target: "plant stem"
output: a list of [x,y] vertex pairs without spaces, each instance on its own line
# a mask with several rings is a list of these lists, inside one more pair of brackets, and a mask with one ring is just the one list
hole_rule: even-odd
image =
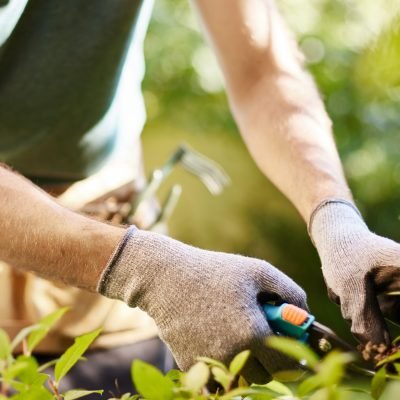
[[0,383],[0,394],[1,394],[5,396],[9,395],[8,394],[8,386],[5,382],[1,382],[3,383]]
[[58,400],[62,400],[62,398],[58,390],[57,383],[50,378],[49,379],[49,383],[50,387],[54,394],[56,399]]
[[22,349],[23,355],[28,356],[30,356],[30,353],[28,349],[28,344],[26,338],[24,338],[22,342]]

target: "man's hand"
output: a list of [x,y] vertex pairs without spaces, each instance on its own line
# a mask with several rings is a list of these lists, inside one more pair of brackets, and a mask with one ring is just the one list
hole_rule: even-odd
[[382,315],[393,318],[400,323],[399,303],[395,298],[385,295],[388,291],[400,291],[400,245],[393,241],[376,235],[369,230],[355,206],[348,202],[340,200],[329,200],[322,203],[313,213],[309,228],[313,240],[316,246],[322,262],[322,269],[331,299],[340,304],[343,316],[351,322],[353,334],[363,343],[370,341],[376,344],[383,343],[390,344],[390,338]]
[[180,366],[185,369],[195,362],[197,356],[207,356],[227,361],[243,349],[251,349],[252,356],[243,372],[248,380],[261,383],[267,381],[270,373],[278,370],[291,368],[294,363],[264,346],[264,338],[271,333],[259,301],[280,300],[307,308],[305,292],[289,278],[268,263],[251,258],[197,249],[155,233],[145,232],[132,227],[128,230],[99,222],[75,213],[60,206],[47,194],[22,177],[0,166],[0,223],[2,228],[0,239],[0,259],[19,269],[31,271],[45,278],[62,281],[70,285],[98,291],[107,296],[123,300],[132,306],[139,306],[154,318],[164,339],[170,346]]
[[251,382],[265,383],[272,372],[293,367],[292,362],[265,346],[264,338],[272,333],[261,308],[260,301],[279,300],[288,302],[307,309],[305,292],[289,278],[271,265],[263,261],[236,255],[200,250],[159,234],[139,230],[135,227],[131,227],[115,252],[103,274],[98,287],[99,292],[108,297],[121,299],[132,306],[138,306],[153,317],[160,331],[161,337],[169,346],[179,366],[186,371],[195,361],[197,356],[206,356],[226,362],[230,361],[235,354],[245,349],[250,349],[252,355],[243,372],[244,376]]

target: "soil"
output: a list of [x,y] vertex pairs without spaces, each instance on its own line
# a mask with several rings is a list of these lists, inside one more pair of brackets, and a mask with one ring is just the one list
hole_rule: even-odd
[[375,366],[379,362],[397,352],[400,351],[400,344],[392,344],[390,347],[383,343],[379,344],[373,344],[372,342],[368,342],[365,346],[360,346],[359,349],[361,353],[364,360],[372,362]]

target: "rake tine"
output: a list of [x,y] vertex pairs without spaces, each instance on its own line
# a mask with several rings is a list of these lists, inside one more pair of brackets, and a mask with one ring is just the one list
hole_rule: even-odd
[[175,184],[171,189],[164,203],[161,208],[161,210],[157,218],[150,228],[151,229],[155,227],[156,225],[161,224],[167,221],[171,216],[176,207],[182,192],[182,188],[180,184]]
[[[212,195],[219,195],[230,182],[229,176],[226,173],[218,164],[201,154],[194,151],[185,145],[180,145],[167,161],[161,168],[154,170],[149,182],[132,206],[131,212],[128,217],[133,218],[142,203],[153,197],[165,179],[172,171],[175,166],[180,162],[185,170],[198,177]],[[172,195],[173,190],[172,188],[170,195]],[[158,219],[163,217],[160,214]]]
[[160,169],[157,169],[152,172],[152,174],[148,184],[139,195],[132,206],[131,211],[128,216],[129,218],[133,219],[141,204],[152,198],[155,194],[160,186],[164,178],[164,175]]
[[230,183],[230,179],[226,173],[218,164],[204,156],[190,149],[186,147],[182,147],[185,151],[181,159],[184,169],[199,177],[203,183],[213,195],[221,193],[224,187]]
[[164,176],[164,180],[172,171],[175,166],[180,162],[181,162],[183,157],[184,157],[186,151],[187,151],[184,146],[179,146],[164,165],[161,169]]
[[197,170],[189,167],[185,166],[185,169],[198,177],[207,188],[213,195],[217,195],[221,193],[227,184],[214,176],[209,174],[208,170],[207,172]]
[[142,192],[138,197],[133,206],[129,217],[134,218],[135,214],[142,203],[148,200],[153,197],[163,182],[166,178],[172,171],[176,164],[180,163],[185,152],[184,148],[181,146],[176,149],[176,150],[162,167],[153,171],[149,182],[145,188]]
[[187,160],[185,156],[185,161],[183,165],[186,169],[190,170],[194,173],[198,175],[203,175],[210,176],[210,178],[216,181],[223,186],[229,185],[230,180],[226,174],[219,167],[215,168],[212,168],[208,166],[200,166],[194,163],[193,164],[193,160],[188,159]]

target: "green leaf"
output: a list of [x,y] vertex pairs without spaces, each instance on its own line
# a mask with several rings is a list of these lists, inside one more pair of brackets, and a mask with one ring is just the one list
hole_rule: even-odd
[[[288,398],[279,396],[278,398],[270,394],[266,393],[254,393],[256,394],[251,394],[244,399],[247,400],[262,400],[281,399],[285,400]],[[235,398],[231,400],[242,400],[235,397]],[[290,400],[294,400],[294,398],[289,398]]]
[[315,375],[308,378],[301,383],[298,387],[298,388],[297,392],[300,397],[302,397],[308,394],[317,389],[321,386],[322,382],[321,378],[319,375]]
[[377,363],[376,366],[378,367],[388,363],[390,363],[399,359],[400,359],[400,351],[396,351],[395,353],[385,358]]
[[173,370],[168,371],[166,375],[164,375],[172,381],[178,381],[180,380],[183,373],[182,372],[182,371],[175,369],[171,369]]
[[12,397],[13,400],[53,400],[53,396],[49,391],[42,387],[33,387],[26,391],[13,396]]
[[400,364],[398,363],[394,363],[393,365],[396,370],[398,376],[399,375],[400,377]]
[[0,359],[3,360],[7,360],[10,355],[11,355],[11,351],[10,340],[8,334],[2,329],[0,329]]
[[225,391],[228,391],[231,385],[233,378],[229,372],[228,373],[226,369],[223,369],[217,366],[213,366],[211,369],[213,375],[215,380],[216,381],[221,384]]
[[388,382],[386,387],[381,397],[381,400],[391,400],[395,399],[397,400],[399,398],[400,388],[400,382],[396,381],[390,381],[392,382]]
[[291,357],[313,369],[315,368],[318,362],[318,356],[306,345],[302,343],[297,340],[285,337],[272,336],[267,338],[266,342],[268,346],[283,353]]
[[37,373],[37,374],[32,380],[30,384],[33,385],[41,386],[45,384],[49,377],[49,375],[42,373]]
[[3,371],[3,377],[6,382],[10,382],[12,380],[17,377],[22,377],[21,381],[24,383],[32,381],[32,376],[37,374],[36,370],[38,365],[35,359],[31,357],[23,356],[19,356],[8,368]]
[[183,385],[189,390],[194,393],[198,393],[207,383],[210,375],[210,371],[207,365],[203,362],[198,362],[191,367],[187,373],[183,375]]
[[51,328],[55,325],[68,310],[67,306],[56,311],[45,317],[37,324],[40,327],[31,332],[27,340],[28,350],[31,353],[35,347],[41,342],[48,333]]
[[243,376],[239,376],[238,382],[238,386],[241,387],[249,387],[249,384]]
[[293,394],[291,390],[285,385],[277,381],[272,380],[268,383],[264,385],[252,385],[252,388],[266,388],[278,394],[282,395],[293,396]]
[[309,400],[344,400],[343,397],[340,397],[339,392],[335,389],[337,388],[328,387],[330,388],[322,388],[317,391],[312,395],[309,398]]
[[38,364],[35,358],[28,356],[22,355],[18,357],[13,365],[22,364],[24,367],[16,375],[21,382],[28,384],[32,384],[38,382],[44,379],[45,380],[43,382],[47,380],[47,375],[42,374],[38,374]]
[[[393,345],[397,344],[400,340],[400,336],[397,336],[392,342]],[[400,292],[396,292],[398,293],[399,296],[400,294]]]
[[345,391],[353,392],[358,393],[362,393],[368,395],[371,393],[368,390],[360,388],[346,387],[342,387],[342,390]]
[[162,374],[158,369],[151,365],[140,360],[135,360],[132,364],[131,373],[133,381],[138,392],[148,400],[167,400],[173,398],[173,390],[174,386],[173,382]]
[[368,43],[363,52],[361,52],[354,66],[355,68],[355,82],[361,92],[371,98],[386,99],[391,98],[391,94],[399,93],[400,87],[400,54],[399,50],[400,46],[400,14],[393,13],[393,17],[375,38],[373,43]]
[[336,351],[332,351],[328,354],[327,354],[318,367],[318,374],[324,386],[328,386],[338,384],[342,380],[345,370],[345,365],[355,360],[353,354],[349,353],[344,353]]
[[249,350],[245,350],[235,356],[233,360],[231,362],[229,368],[230,373],[235,376],[239,374],[239,373],[242,369],[247,361],[250,355],[250,351]]
[[386,385],[386,372],[385,367],[381,367],[376,373],[371,382],[371,394],[373,399],[375,400],[379,399]]
[[30,387],[26,384],[16,380],[12,380],[8,382],[7,382],[9,386],[17,392],[24,392],[28,390],[29,388]]
[[244,387],[242,388],[237,388],[232,390],[228,392],[224,395],[217,398],[220,400],[243,399],[241,398],[256,400],[260,399],[265,400],[271,400],[274,398],[272,394],[266,393],[265,389],[256,388],[248,387]]
[[218,367],[228,372],[228,370],[226,366],[221,362],[207,357],[197,357],[197,361],[200,361],[212,366]]
[[282,382],[296,382],[304,378],[307,373],[307,372],[300,369],[296,370],[288,370],[278,371],[272,374],[273,379]]
[[135,400],[140,399],[140,395],[131,395],[130,393],[126,393],[121,396],[120,400]]
[[38,329],[40,329],[40,325],[38,324],[34,324],[36,325],[29,326],[22,329],[21,329],[18,333],[14,338],[11,344],[11,347],[12,351],[15,350],[18,345],[32,332]]
[[[130,393],[126,393],[122,395],[119,400],[138,400],[143,398],[139,395],[138,394],[132,395]],[[118,400],[116,399],[108,399],[111,400]]]
[[87,396],[91,394],[97,394],[101,395],[103,392],[103,390],[72,390],[68,391],[63,394],[64,400],[73,400],[81,398]]
[[79,360],[88,348],[101,332],[101,329],[98,330],[81,336],[75,339],[74,344],[66,350],[66,351],[60,358],[57,362],[55,366],[55,379],[58,384],[60,381]]

